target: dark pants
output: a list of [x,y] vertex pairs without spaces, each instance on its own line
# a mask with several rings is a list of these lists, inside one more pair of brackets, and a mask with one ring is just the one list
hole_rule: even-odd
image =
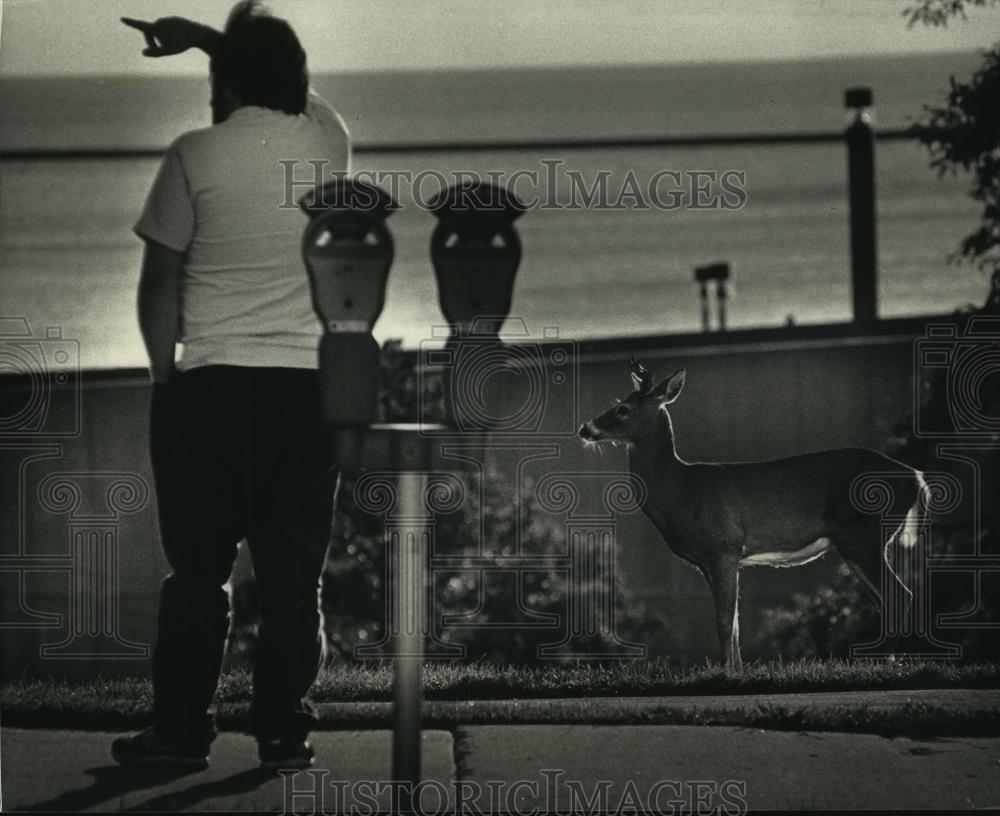
[[240,539],[247,538],[261,601],[249,731],[260,739],[303,738],[317,721],[305,697],[317,674],[323,650],[319,589],[326,556],[338,480],[327,429],[321,419],[317,372],[299,369],[204,366],[177,375],[170,384],[155,386],[151,408],[151,455],[157,490],[161,535],[172,573],[163,581],[153,667],[155,727],[162,736],[203,748],[215,735],[208,709],[218,682],[229,626],[230,603],[224,587],[230,576]]

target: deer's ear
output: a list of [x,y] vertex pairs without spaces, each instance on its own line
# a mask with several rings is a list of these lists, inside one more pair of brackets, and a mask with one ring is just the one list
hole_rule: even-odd
[[686,369],[682,368],[663,380],[655,386],[652,393],[659,401],[661,405],[667,405],[673,403],[682,391],[685,381],[686,373]]
[[630,376],[635,391],[642,391],[642,380],[640,376],[636,373],[632,372]]

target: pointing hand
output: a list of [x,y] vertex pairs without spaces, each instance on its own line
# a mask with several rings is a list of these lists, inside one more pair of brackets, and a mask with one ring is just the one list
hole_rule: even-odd
[[150,57],[162,57],[181,53],[192,47],[204,47],[210,35],[216,33],[208,27],[182,17],[171,17],[161,18],[153,22],[148,22],[132,18],[122,17],[121,22],[143,33],[147,46],[142,53]]

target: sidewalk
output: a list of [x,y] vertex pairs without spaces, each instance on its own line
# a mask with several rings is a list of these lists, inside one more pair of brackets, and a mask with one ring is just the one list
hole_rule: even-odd
[[[624,805],[663,812],[720,808],[736,814],[745,802],[751,809],[959,809],[1000,807],[1000,736],[889,737],[832,730],[766,730],[746,725],[656,725],[656,717],[753,706],[763,714],[775,711],[778,697],[789,708],[815,709],[817,718],[846,707],[871,715],[923,710],[934,697],[946,708],[992,711],[997,691],[942,691],[676,698],[594,698],[427,704],[455,708],[437,712],[438,723],[423,733],[423,806],[427,813],[448,812],[458,801],[469,812],[552,810],[614,810]],[[318,762],[313,770],[283,777],[258,770],[254,741],[239,733],[223,732],[213,747],[210,770],[178,776],[127,770],[114,765],[108,752],[113,733],[21,728],[0,727],[0,775],[4,810],[189,811],[342,812],[353,804],[357,814],[389,809],[390,791],[375,786],[390,779],[391,732],[385,729],[323,731],[314,734]]]
[[[442,813],[441,794],[448,794],[450,811],[458,794],[469,813],[561,808],[613,811],[628,800],[646,809],[670,812],[671,803],[683,804],[685,809],[739,807],[743,801],[752,809],[960,809],[1000,807],[1000,738],[920,740],[834,733],[793,733],[707,726],[476,726],[448,732],[425,732],[423,758],[426,787],[421,800],[428,813]],[[343,812],[345,797],[362,813],[389,809],[389,792],[366,783],[389,779],[390,731],[317,733],[317,764],[313,770],[285,777],[258,770],[251,738],[223,733],[214,747],[210,770],[179,776],[127,770],[113,765],[107,755],[110,733],[3,729],[2,737],[3,810],[116,811],[250,811]],[[286,796],[292,786],[299,794],[292,803]]]
[[[859,734],[772,731],[712,726],[483,726],[456,730],[461,778],[483,784],[489,779],[536,780],[539,789],[508,790],[502,807],[527,813],[534,807],[553,810],[551,792],[558,791],[560,808],[577,811],[594,801],[594,812],[616,811],[630,801],[651,812],[671,813],[671,802],[684,812],[712,812],[735,813],[744,801],[751,810],[948,809],[1000,807],[1000,738],[966,738],[919,740]],[[539,769],[557,769],[562,775],[543,775]],[[605,792],[597,802],[593,798],[603,785]],[[572,801],[569,794],[573,786],[580,791]]]

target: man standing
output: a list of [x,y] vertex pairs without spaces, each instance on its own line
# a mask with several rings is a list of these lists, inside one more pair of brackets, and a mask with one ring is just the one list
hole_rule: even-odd
[[268,15],[252,0],[235,5],[223,32],[180,18],[164,18],[151,23],[122,18],[146,36],[145,56],[160,57],[199,47],[210,56],[213,126],[181,135],[167,150],[135,231],[146,242],[138,296],[139,319],[152,374],[151,449],[163,544],[172,571],[162,584],[153,668],[154,724],[149,730],[115,740],[111,752],[119,763],[205,768],[215,730],[209,707],[217,686],[229,625],[229,597],[225,589],[241,538],[247,540],[262,600],[249,728],[258,741],[260,762],[272,767],[306,767],[314,753],[306,738],[317,721],[305,696],[316,677],[324,649],[318,593],[327,550],[338,477],[320,412],[317,350],[321,333],[299,249],[304,223],[299,210],[282,206],[286,193],[283,161],[325,160],[333,173],[349,171],[350,141],[341,118],[309,90],[305,53],[288,23]]

